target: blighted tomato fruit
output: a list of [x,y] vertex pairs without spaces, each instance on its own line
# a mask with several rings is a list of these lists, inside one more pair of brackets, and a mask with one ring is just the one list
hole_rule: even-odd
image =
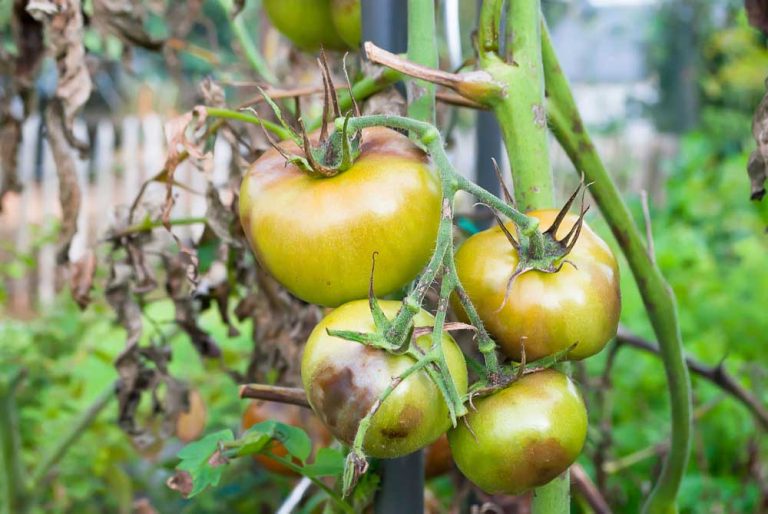
[[[242,183],[239,208],[244,231],[260,263],[283,285],[296,296],[308,302],[326,306],[337,306],[351,300],[367,298],[373,253],[377,253],[374,285],[377,297],[397,291],[415,278],[428,261],[434,248],[440,216],[441,196],[439,182],[429,165],[426,155],[404,136],[385,127],[363,130],[359,156],[350,168],[332,177],[313,177],[291,164],[275,149],[269,150],[254,163]],[[282,143],[283,150],[291,154],[304,154],[294,143]]]
[[[349,302],[333,311],[319,323],[310,336],[303,354],[301,370],[303,385],[312,408],[337,439],[348,445],[353,443],[360,422],[369,412],[384,390],[402,373],[415,363],[410,356],[396,355],[358,343],[329,335],[326,329],[372,332],[375,327],[367,300]],[[440,437],[451,425],[448,408],[439,389],[424,370],[419,370],[402,381],[382,404],[372,419],[363,444],[363,451],[370,456],[380,458],[392,458],[402,456],[429,445]],[[463,354],[449,334],[443,333],[442,344],[450,374],[460,395],[465,395],[467,388],[467,370]],[[415,327],[433,326],[434,321],[431,315],[422,310],[414,318]],[[383,311],[391,320],[402,303],[394,301],[380,301]],[[426,352],[431,346],[431,334],[419,336],[415,343]]]
[[[484,324],[506,355],[517,361],[521,360],[523,344],[527,360],[531,361],[563,351],[576,344],[568,354],[568,359],[579,360],[598,353],[617,333],[620,311],[619,271],[616,260],[607,244],[584,223],[579,237],[559,271],[555,273],[529,271],[518,276],[508,285],[519,261],[519,255],[509,242],[500,227],[496,226],[471,237],[461,245],[455,257],[458,276]],[[542,231],[551,226],[557,215],[557,210],[540,210],[527,214],[539,219]],[[567,215],[557,231],[557,238],[563,238],[579,219],[574,215]],[[460,317],[465,315],[456,298],[452,298],[453,305]],[[505,225],[513,235],[517,232],[511,221]]]
[[505,388],[489,396],[474,401],[476,410],[470,409],[464,421],[448,433],[451,450],[459,470],[471,481],[489,494],[519,494],[529,489],[546,484],[567,469],[579,455],[585,442],[587,427],[587,412],[583,401],[573,382],[564,374],[550,369],[526,375]]

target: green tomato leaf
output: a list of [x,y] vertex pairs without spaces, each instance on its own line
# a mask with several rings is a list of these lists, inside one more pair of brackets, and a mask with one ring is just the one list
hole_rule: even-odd
[[234,441],[234,436],[231,430],[225,429],[207,436],[195,442],[186,445],[177,455],[181,460],[175,469],[188,473],[192,483],[191,488],[184,490],[185,496],[189,498],[195,496],[210,486],[217,486],[225,468],[226,459],[221,456],[219,450],[220,442]]
[[303,466],[302,475],[312,478],[319,477],[340,475],[344,469],[345,458],[342,452],[336,449],[330,448],[321,448],[318,452],[313,463]]
[[289,425],[272,420],[268,420],[254,425],[244,434],[243,440],[247,443],[237,451],[238,456],[262,452],[272,439],[282,444],[290,455],[304,463],[311,453],[312,447],[311,438],[300,428]]

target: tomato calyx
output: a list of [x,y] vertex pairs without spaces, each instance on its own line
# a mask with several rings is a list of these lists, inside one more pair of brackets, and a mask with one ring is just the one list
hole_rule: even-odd
[[[497,223],[511,245],[519,256],[519,261],[507,283],[505,298],[499,310],[505,306],[512,286],[516,278],[529,271],[537,271],[550,274],[559,272],[566,263],[576,267],[574,263],[566,258],[574,247],[580,235],[589,206],[585,206],[585,195],[587,186],[582,181],[560,210],[551,226],[541,233],[537,227],[527,233],[518,229],[517,238],[512,234],[496,212],[492,210]],[[558,240],[557,232],[579,193],[581,193],[581,205],[578,219],[566,235]],[[503,185],[506,198],[512,198]]]
[[470,388],[467,397],[467,402],[474,411],[474,399],[482,397],[488,396],[499,390],[504,389],[514,382],[526,375],[555,367],[559,363],[567,360],[568,355],[578,343],[574,343],[565,349],[543,358],[527,363],[525,355],[525,346],[521,341],[522,355],[520,364],[513,364],[502,366],[500,372],[483,380],[476,381]]
[[[317,143],[313,143],[303,122],[300,111],[300,103],[296,102],[299,133],[285,121],[279,107],[264,91],[260,89],[262,95],[291,139],[302,151],[301,153],[289,153],[283,148],[264,130],[268,142],[285,158],[286,162],[294,165],[309,175],[321,178],[335,176],[351,167],[359,155],[362,135],[362,130],[350,130],[349,125],[352,113],[342,114],[336,92],[324,52],[322,52],[318,63],[322,72],[324,99],[321,131]],[[359,109],[352,93],[352,89],[345,66],[344,70],[356,117],[360,115]],[[329,119],[344,119],[338,130],[335,124],[331,123],[331,130],[328,129]]]

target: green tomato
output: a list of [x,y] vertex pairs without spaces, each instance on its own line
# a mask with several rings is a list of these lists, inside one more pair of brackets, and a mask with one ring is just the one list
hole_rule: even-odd
[[[392,384],[392,380],[411,366],[415,362],[410,356],[390,354],[384,351],[329,335],[327,329],[372,332],[375,327],[367,300],[359,300],[344,305],[333,311],[320,322],[311,334],[304,350],[301,367],[301,375],[307,397],[314,411],[336,438],[350,446],[353,442],[361,419],[367,415],[384,390]],[[412,374],[400,383],[383,403],[373,417],[362,447],[366,454],[378,458],[391,458],[403,456],[433,443],[451,426],[448,409],[440,391],[423,369]],[[445,331],[442,336],[442,346],[450,373],[460,396],[467,393],[467,370],[463,354],[453,339]],[[393,318],[402,303],[395,301],[380,301],[381,307],[389,319]],[[414,317],[415,327],[433,326],[434,318],[423,310]],[[430,350],[432,339],[430,334],[418,337],[416,344],[425,351]]]
[[507,387],[489,396],[474,401],[475,409],[470,409],[464,421],[448,433],[451,450],[457,466],[468,479],[489,494],[519,494],[529,489],[546,484],[566,470],[575,460],[583,448],[587,431],[587,412],[583,401],[575,385],[567,376],[557,371],[549,369],[524,376]]
[[[351,168],[331,178],[311,177],[295,166],[286,164],[285,159],[274,149],[267,151],[255,162],[243,181],[239,200],[241,223],[259,262],[281,283],[296,296],[308,302],[328,306],[337,306],[351,300],[367,298],[373,253],[377,252],[374,282],[376,295],[382,296],[398,291],[416,277],[429,260],[435,245],[440,215],[441,196],[439,182],[429,165],[426,156],[405,136],[387,128],[371,128],[363,131],[360,155]],[[302,153],[293,143],[282,143],[283,149],[290,153]]]
[[[568,359],[579,360],[596,354],[616,335],[621,307],[618,264],[609,247],[584,223],[579,237],[562,268],[556,273],[529,271],[515,278],[505,302],[508,282],[519,261],[519,256],[498,226],[476,234],[463,243],[456,254],[455,259],[458,276],[484,324],[506,355],[517,361],[521,361],[523,344],[527,360],[532,361],[567,349],[571,344],[577,344],[568,354]],[[557,214],[555,209],[527,213],[540,220],[541,231],[551,226]],[[578,220],[577,216],[568,214],[559,228],[557,236],[563,238]],[[455,296],[451,301],[459,316],[465,318],[465,314]],[[506,226],[513,235],[517,231],[510,221]]]
[[360,45],[362,37],[361,0],[331,0],[331,7],[333,23],[337,32],[346,44],[351,48],[356,48]]
[[314,52],[322,48],[334,50],[344,50],[348,49],[334,27],[331,12],[330,0],[264,0],[264,7],[269,18],[273,25],[299,48],[304,51]]

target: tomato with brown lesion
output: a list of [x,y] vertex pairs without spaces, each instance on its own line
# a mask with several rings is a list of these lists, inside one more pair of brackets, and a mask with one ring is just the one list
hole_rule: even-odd
[[563,373],[549,369],[525,375],[505,388],[473,402],[475,406],[448,436],[454,459],[461,472],[471,481],[488,494],[518,494],[547,483],[566,470],[581,453],[587,434],[587,412],[583,401],[574,383]]
[[[301,371],[304,388],[313,410],[339,440],[348,445],[352,444],[361,421],[370,411],[386,388],[415,362],[410,356],[393,354],[328,334],[327,329],[371,332],[376,328],[367,301],[362,300],[348,303],[333,311],[321,321],[311,334],[304,351]],[[380,458],[392,458],[408,454],[435,442],[451,425],[448,408],[439,389],[424,370],[418,370],[400,382],[371,418],[371,424],[364,440],[363,449],[368,456]],[[464,357],[456,342],[445,332],[442,337],[442,346],[450,374],[460,396],[467,393],[467,372]],[[414,316],[415,327],[433,326],[434,319],[424,310]],[[383,311],[391,320],[402,303],[395,301],[380,301]],[[427,352],[433,342],[430,334],[417,337],[416,345]]]

